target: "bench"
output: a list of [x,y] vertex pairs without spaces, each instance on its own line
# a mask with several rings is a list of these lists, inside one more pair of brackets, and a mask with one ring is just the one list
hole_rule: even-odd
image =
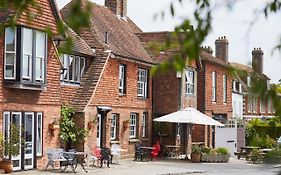
[[234,156],[235,154],[239,160],[241,157],[246,158],[247,154],[246,152],[234,152]]
[[47,150],[48,163],[47,164],[46,169],[51,165],[54,169],[54,163],[56,162],[60,162],[60,168],[61,168],[63,164],[62,163],[62,162],[66,162],[67,160],[64,156],[64,151],[65,153],[64,149],[58,148],[56,149],[51,149]]

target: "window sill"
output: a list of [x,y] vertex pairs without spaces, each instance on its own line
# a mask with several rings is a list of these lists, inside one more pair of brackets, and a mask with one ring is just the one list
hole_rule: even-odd
[[66,86],[80,87],[80,83],[73,83],[65,82],[61,81],[61,85]]
[[4,82],[5,87],[15,89],[31,90],[36,91],[43,91],[47,89],[46,85],[30,84],[25,84],[17,82]]
[[186,97],[190,97],[194,98],[195,96],[194,92],[193,94],[186,94]]
[[149,99],[150,98],[144,97],[137,97],[138,100],[145,101]]
[[109,142],[112,144],[119,144],[121,142],[118,140],[113,140]]
[[140,141],[141,140],[134,138],[132,138],[130,139],[129,140],[130,143],[135,143]]
[[119,93],[119,97],[125,97],[126,95],[127,94],[121,93]]
[[144,142],[149,142],[151,140],[149,138],[145,137],[142,139]]

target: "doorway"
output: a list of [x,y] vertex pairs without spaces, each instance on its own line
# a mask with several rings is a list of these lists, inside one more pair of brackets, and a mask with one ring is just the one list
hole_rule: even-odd
[[[4,112],[3,119],[3,126],[4,140],[9,140],[10,138],[10,124],[14,124],[19,127],[19,140],[22,147],[19,151],[18,155],[12,157],[13,166],[13,170],[16,171],[23,170],[27,170],[35,168],[36,160],[36,153],[41,152],[42,142],[42,135],[41,131],[42,125],[42,113],[26,112]],[[35,117],[35,114],[37,114],[37,117]],[[39,131],[41,133],[36,133]],[[38,123],[39,120],[39,125]],[[38,152],[37,151],[38,148]]]

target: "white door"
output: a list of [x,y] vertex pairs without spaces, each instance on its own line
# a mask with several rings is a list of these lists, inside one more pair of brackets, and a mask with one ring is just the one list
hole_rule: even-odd
[[[13,123],[17,125],[18,127],[19,125],[19,140],[21,140],[21,136],[22,124],[21,126],[22,121],[21,118],[22,120],[21,113],[19,112],[13,112],[12,114],[9,122],[8,125],[10,125],[10,123]],[[13,156],[12,158],[13,166],[13,170],[16,171],[21,170],[21,150],[20,148],[19,155],[17,156]],[[7,127],[9,128],[9,126]],[[7,130],[9,131],[9,129]]]
[[24,120],[24,138],[25,142],[24,151],[24,169],[26,170],[35,168],[34,167],[34,133],[34,113],[25,113]]
[[101,114],[98,114],[97,117],[97,141],[96,146],[101,147]]

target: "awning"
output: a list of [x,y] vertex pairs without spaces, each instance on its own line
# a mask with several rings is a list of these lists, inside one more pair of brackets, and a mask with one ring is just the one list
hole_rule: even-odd
[[183,123],[198,124],[203,125],[220,126],[224,126],[224,125],[208,116],[202,113],[196,109],[191,107],[183,110],[172,113],[169,114],[155,119],[152,121],[160,122],[179,123]]

